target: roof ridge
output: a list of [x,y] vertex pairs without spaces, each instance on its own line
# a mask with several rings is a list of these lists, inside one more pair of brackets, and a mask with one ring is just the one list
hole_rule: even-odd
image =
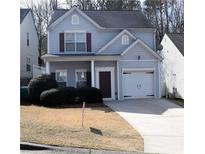
[[136,12],[140,12],[142,10],[80,10],[83,11],[106,11],[104,12],[108,11],[106,12],[115,11],[123,11],[121,12],[125,11]]
[[68,9],[61,8],[57,8],[55,9],[54,10],[54,11],[59,10],[70,10]]
[[165,33],[168,34],[185,34],[181,32],[179,33],[175,32],[173,33]]
[[[119,11],[126,12],[124,11],[131,12],[143,12],[140,10],[80,10],[83,11],[102,11],[106,12],[117,11],[115,12]],[[58,8],[53,11],[64,10],[66,11],[71,9]]]

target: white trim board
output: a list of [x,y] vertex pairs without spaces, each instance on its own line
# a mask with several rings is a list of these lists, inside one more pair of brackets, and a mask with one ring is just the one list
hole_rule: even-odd
[[136,40],[136,37],[127,30],[125,29],[122,31],[117,35],[110,41],[97,52],[97,54],[99,54],[107,48],[112,44],[119,38],[120,38],[120,36],[124,35],[122,34],[127,34],[128,35],[135,40]]
[[122,72],[127,71],[155,71],[155,68],[122,68]]
[[99,61],[116,61],[120,59],[120,57],[118,56],[102,56],[104,55],[100,56],[102,55],[96,56],[91,55],[89,56],[80,56],[82,55],[76,56],[67,56],[55,55],[51,55],[48,54],[44,55],[41,57],[47,61],[52,61],[50,62],[55,61],[92,61],[90,60]]
[[103,71],[107,71],[111,72],[111,98],[102,98],[105,100],[115,100],[115,83],[114,72],[115,68],[113,67],[97,67],[95,68],[96,78],[96,88],[99,88],[99,72]]
[[148,61],[155,62],[159,60],[153,59],[148,59],[140,60],[142,59],[138,60],[120,60],[118,61],[127,62],[139,62],[142,61],[140,62]]
[[161,60],[162,58],[156,53],[148,46],[142,41],[142,40],[138,39],[133,43],[126,49],[121,53],[122,56],[135,46],[138,42],[139,43],[145,47],[149,52],[157,58]]
[[121,94],[120,89],[120,65],[118,60],[117,63],[117,88],[118,100],[120,100],[120,92]]

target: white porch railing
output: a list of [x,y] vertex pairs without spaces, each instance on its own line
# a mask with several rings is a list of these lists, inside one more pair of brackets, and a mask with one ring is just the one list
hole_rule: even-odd
[[46,74],[46,70],[45,67],[37,66],[38,65],[33,65],[33,77],[35,77],[39,76],[43,74]]

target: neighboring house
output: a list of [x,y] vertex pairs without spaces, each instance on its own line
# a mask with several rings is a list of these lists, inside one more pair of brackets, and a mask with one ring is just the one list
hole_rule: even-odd
[[162,96],[169,96],[179,98],[184,98],[184,34],[180,33],[175,33],[171,34],[165,34],[161,42],[161,44],[163,47],[162,51],[160,53],[163,60],[161,64],[161,92]]
[[140,11],[82,11],[75,7],[69,10],[55,10],[48,28],[48,53],[42,57],[46,62],[46,67],[47,73],[55,75],[57,81],[60,86],[71,86],[75,87],[90,86],[100,88],[105,99],[117,99],[119,100],[133,98],[160,98],[160,63],[161,57],[156,52],[156,42],[155,38],[156,28],[152,26]]
[[20,9],[20,71],[21,83],[23,83],[31,78],[32,78],[33,66],[34,65],[38,65],[38,38],[36,29],[32,13],[33,12],[29,9]]

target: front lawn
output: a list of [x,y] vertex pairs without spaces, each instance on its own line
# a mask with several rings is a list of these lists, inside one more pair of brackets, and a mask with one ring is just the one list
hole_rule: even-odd
[[67,108],[55,109],[43,107],[35,106],[21,106],[21,141],[52,145],[64,146],[79,147],[99,149],[119,150],[130,151],[143,151],[143,140],[139,133],[133,128],[122,118],[114,112],[109,108],[105,106],[99,107],[89,107],[85,109],[85,117],[84,128],[81,127],[81,108]]

